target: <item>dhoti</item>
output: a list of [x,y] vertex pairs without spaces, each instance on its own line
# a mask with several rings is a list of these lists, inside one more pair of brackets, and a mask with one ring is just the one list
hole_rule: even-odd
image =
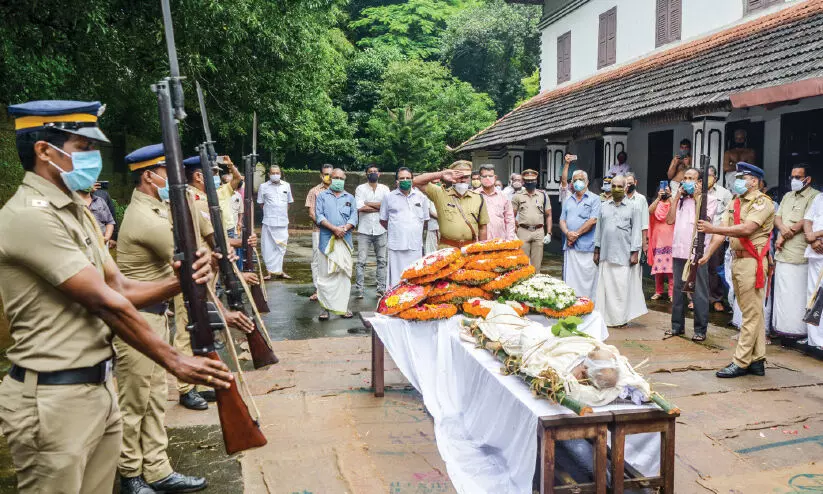
[[573,249],[569,249],[564,252],[563,277],[565,283],[574,289],[576,295],[594,299],[596,292],[598,273],[598,267],[593,261],[593,252],[584,252]]
[[[807,285],[806,297],[804,297],[804,301],[810,300],[814,295],[817,289],[817,282],[820,274],[823,269],[823,258],[809,257],[808,260]],[[807,323],[808,340],[808,344],[814,346],[823,346],[823,326],[815,326]]]
[[345,241],[332,237],[324,253],[319,253],[319,267],[317,273],[316,282],[319,304],[326,310],[338,315],[343,315],[347,313],[351,289],[351,282],[353,263],[351,248]]
[[282,274],[283,270],[283,261],[287,249],[288,237],[288,226],[271,226],[263,224],[261,230],[261,246],[263,259],[267,269],[271,273],[277,275]]
[[387,281],[386,285],[387,289],[392,287],[400,281],[403,271],[411,265],[421,257],[421,252],[418,250],[396,250],[388,249],[388,258]]
[[772,315],[773,328],[778,334],[790,337],[801,338],[805,336],[807,332],[806,323],[803,322],[807,298],[806,296],[808,279],[808,264],[794,264],[778,261],[775,268],[774,277],[774,301]]
[[316,286],[316,280],[317,274],[319,267],[319,259],[320,255],[319,250],[319,231],[312,231],[312,256],[311,263],[312,283]]
[[[428,230],[426,233],[426,237],[424,249],[424,254],[427,255],[438,250],[439,238],[440,240],[439,230]],[[436,221],[434,220],[428,220],[431,221]]]
[[621,326],[638,317],[648,312],[645,302],[645,298],[638,272],[641,268],[639,263],[633,266],[626,266],[600,261],[595,300],[595,309],[601,313],[607,326]]

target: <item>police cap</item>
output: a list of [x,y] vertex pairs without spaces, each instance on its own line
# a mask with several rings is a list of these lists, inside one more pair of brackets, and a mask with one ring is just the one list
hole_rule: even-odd
[[744,175],[751,175],[756,177],[761,180],[765,178],[765,173],[763,169],[749,163],[741,161],[742,162],[738,162],[736,166],[737,174]]
[[21,134],[46,129],[53,129],[82,136],[96,141],[109,142],[109,140],[97,125],[98,120],[105,110],[105,106],[98,101],[90,102],[63,100],[39,100],[8,106],[8,112],[15,120],[16,133]]
[[163,144],[153,144],[138,149],[129,154],[125,158],[125,162],[128,166],[130,171],[133,171],[156,166],[165,166],[166,157],[165,156]]
[[532,169],[527,169],[522,172],[521,175],[524,180],[531,179],[537,179],[538,177],[538,172]]

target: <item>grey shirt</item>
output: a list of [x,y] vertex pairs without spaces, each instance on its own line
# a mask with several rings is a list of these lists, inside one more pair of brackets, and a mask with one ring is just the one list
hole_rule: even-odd
[[88,207],[97,221],[102,231],[104,232],[107,225],[116,223],[109,208],[104,199],[103,198],[92,195],[92,202]]
[[630,259],[631,253],[640,251],[642,244],[642,221],[638,209],[624,200],[618,205],[611,199],[602,204],[595,232],[595,247],[600,249],[600,261],[626,266],[630,265]]

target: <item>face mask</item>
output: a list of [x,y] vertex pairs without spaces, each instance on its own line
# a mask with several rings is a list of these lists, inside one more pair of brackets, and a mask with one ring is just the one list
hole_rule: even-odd
[[331,179],[331,182],[330,189],[335,192],[340,192],[344,190],[345,180],[343,179]]
[[796,192],[802,190],[805,185],[804,180],[792,179],[791,182],[791,190]]
[[220,177],[216,176],[213,176],[213,181],[215,188],[219,188],[222,184]]
[[454,183],[454,188],[457,193],[462,196],[463,195],[467,192],[469,188],[469,184],[467,183]]
[[613,199],[617,202],[619,202],[623,200],[625,196],[625,192],[622,187],[620,188],[616,187],[612,189],[612,195]]
[[369,173],[367,176],[368,182],[373,183],[377,182],[378,180],[378,173]]
[[331,183],[331,179],[330,175],[323,175],[322,178],[322,182],[327,185],[328,185]]
[[737,178],[734,183],[733,189],[735,193],[740,195],[744,194],[748,191],[747,182],[745,178]]
[[518,181],[513,181],[512,184],[512,188],[516,190],[519,190],[523,186],[522,182]]
[[276,183],[280,182],[281,178],[281,175],[279,174],[271,174],[270,177],[271,182]]
[[632,194],[634,193],[636,189],[636,185],[634,184],[632,184],[627,186],[627,193]]
[[716,178],[712,176],[709,176],[709,189],[713,188],[716,182]]
[[536,189],[537,185],[537,183],[535,182],[525,182],[524,185],[527,191],[532,192]]
[[481,186],[481,181],[478,179],[473,179],[472,181],[471,179],[471,184],[472,188],[477,188]]
[[74,152],[70,154],[55,146],[49,143],[50,146],[65,155],[71,158],[73,169],[67,172],[51,161],[48,162],[56,168],[61,171],[61,177],[68,190],[77,191],[88,189],[94,186],[98,179],[102,168],[102,158],[99,150],[92,151]]
[[695,190],[695,183],[692,181],[685,181],[681,184],[684,191],[685,192],[689,195],[690,195],[694,194]]
[[398,185],[400,190],[405,191],[407,191],[411,189],[412,185],[412,179],[400,179]]
[[494,178],[492,177],[482,177],[480,181],[482,186],[485,187],[492,187],[494,184]]
[[611,192],[611,184],[609,183],[604,183],[602,187],[602,190],[607,193],[610,192]]
[[575,180],[573,184],[574,190],[578,192],[579,192],[583,191],[586,187],[585,181],[581,180]]
[[164,181],[166,184],[163,188],[159,187],[153,183],[151,184],[158,190],[158,194],[161,201],[169,201],[169,193],[168,180],[160,176],[155,173],[150,171],[150,173],[159,179]]

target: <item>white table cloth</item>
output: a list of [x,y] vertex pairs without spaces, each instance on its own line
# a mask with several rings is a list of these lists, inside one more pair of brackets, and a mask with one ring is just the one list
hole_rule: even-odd
[[[412,322],[376,314],[368,319],[401,372],[422,395],[425,406],[434,419],[434,428],[439,452],[446,464],[449,476],[457,492],[469,494],[531,494],[536,465],[538,417],[554,415],[574,415],[568,409],[532,395],[526,383],[517,376],[500,374],[501,363],[491,353],[459,339],[461,315],[444,321]],[[625,448],[625,460],[645,475],[655,475],[659,471],[660,437],[655,433],[627,436]],[[586,316],[580,329],[599,339],[607,337],[608,333],[598,313]],[[595,408],[595,411],[648,408],[626,403]]]

